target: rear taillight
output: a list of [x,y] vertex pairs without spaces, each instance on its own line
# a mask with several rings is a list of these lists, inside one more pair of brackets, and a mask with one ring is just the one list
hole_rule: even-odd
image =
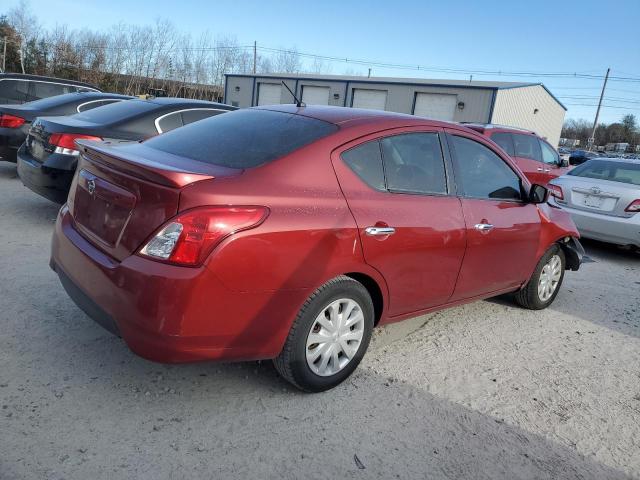
[[18,128],[22,126],[25,122],[24,118],[8,114],[0,114],[0,127],[5,128]]
[[95,136],[79,134],[58,133],[50,134],[49,143],[55,147],[54,153],[69,155],[79,155],[79,151],[75,142],[77,140],[88,140],[101,141],[102,138]]
[[548,184],[548,188],[549,194],[556,198],[558,200],[564,200],[563,190],[560,186],[552,184]]
[[640,199],[635,199],[637,200],[632,201],[625,209],[626,212],[637,213],[635,212],[640,212]]
[[268,208],[259,206],[217,206],[215,207],[202,207],[184,212],[165,224],[146,244],[138,253],[143,256],[168,263],[187,266],[195,266],[201,264],[216,246],[225,238],[235,233],[257,227],[265,220],[269,213]]

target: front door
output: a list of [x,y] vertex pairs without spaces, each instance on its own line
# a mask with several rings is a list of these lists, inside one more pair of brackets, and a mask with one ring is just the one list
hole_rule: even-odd
[[465,225],[460,200],[450,193],[442,147],[443,131],[436,129],[427,131],[413,128],[392,131],[366,137],[348,144],[333,152],[332,159],[341,187],[358,226],[365,261],[380,272],[385,279],[389,290],[389,316],[395,316],[417,311],[446,303],[453,293],[465,249]]
[[466,133],[452,129],[447,132],[454,163],[456,184],[461,201],[467,230],[467,249],[452,301],[470,298],[517,287],[525,281],[533,269],[540,231],[540,217],[536,205],[523,202],[521,180],[517,173],[509,166],[509,162],[483,141]]

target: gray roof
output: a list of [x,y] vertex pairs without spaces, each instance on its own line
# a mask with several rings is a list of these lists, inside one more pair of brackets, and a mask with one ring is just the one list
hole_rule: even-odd
[[540,83],[510,82],[496,81],[477,81],[441,79],[408,78],[396,77],[374,77],[312,74],[271,73],[269,74],[227,74],[226,77],[247,77],[283,79],[299,79],[329,81],[344,81],[364,83],[382,83],[423,85],[480,88],[497,89],[502,89],[524,87],[540,85]]

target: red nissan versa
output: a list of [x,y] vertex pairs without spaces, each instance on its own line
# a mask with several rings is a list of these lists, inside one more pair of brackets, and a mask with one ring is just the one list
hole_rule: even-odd
[[477,131],[490,138],[512,157],[530,182],[546,186],[549,181],[565,174],[570,170],[568,162],[563,161],[556,150],[545,140],[536,135],[535,132],[500,125],[484,124],[475,124],[467,123],[466,126]]
[[67,203],[59,213],[53,238],[51,264],[71,298],[91,317],[122,337],[138,355],[159,362],[272,359],[282,376],[301,389],[318,392],[336,386],[353,372],[367,350],[373,327],[458,304],[514,291],[520,305],[533,309],[547,308],[559,291],[565,269],[578,270],[583,252],[569,214],[546,203],[547,189],[530,185],[510,158],[489,139],[466,127],[398,114],[334,107],[281,106],[240,110],[204,120],[138,144],[116,146],[80,140],[81,154]]

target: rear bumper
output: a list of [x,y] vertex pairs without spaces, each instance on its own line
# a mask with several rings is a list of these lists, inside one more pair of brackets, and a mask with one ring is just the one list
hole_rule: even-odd
[[260,292],[238,292],[227,289],[207,267],[187,268],[164,264],[133,255],[122,262],[118,262],[104,254],[81,236],[75,228],[65,205],[59,213],[52,242],[51,267],[56,271],[69,295],[85,313],[108,330],[121,336],[134,353],[150,360],[165,363],[189,362],[203,360],[249,360],[273,358],[279,354],[298,309],[311,292],[304,290]]
[[625,218],[606,215],[579,210],[556,203],[555,204],[570,214],[582,237],[620,245],[634,245],[640,247],[640,214],[636,214],[631,217]]
[[17,167],[18,174],[24,185],[36,193],[56,203],[62,204],[66,202],[71,183],[75,172],[75,168],[71,170],[60,169],[47,166],[47,160],[43,163],[38,162],[28,153],[23,144],[17,152]]
[[17,151],[26,138],[26,133],[21,129],[0,128],[0,160],[16,163]]

